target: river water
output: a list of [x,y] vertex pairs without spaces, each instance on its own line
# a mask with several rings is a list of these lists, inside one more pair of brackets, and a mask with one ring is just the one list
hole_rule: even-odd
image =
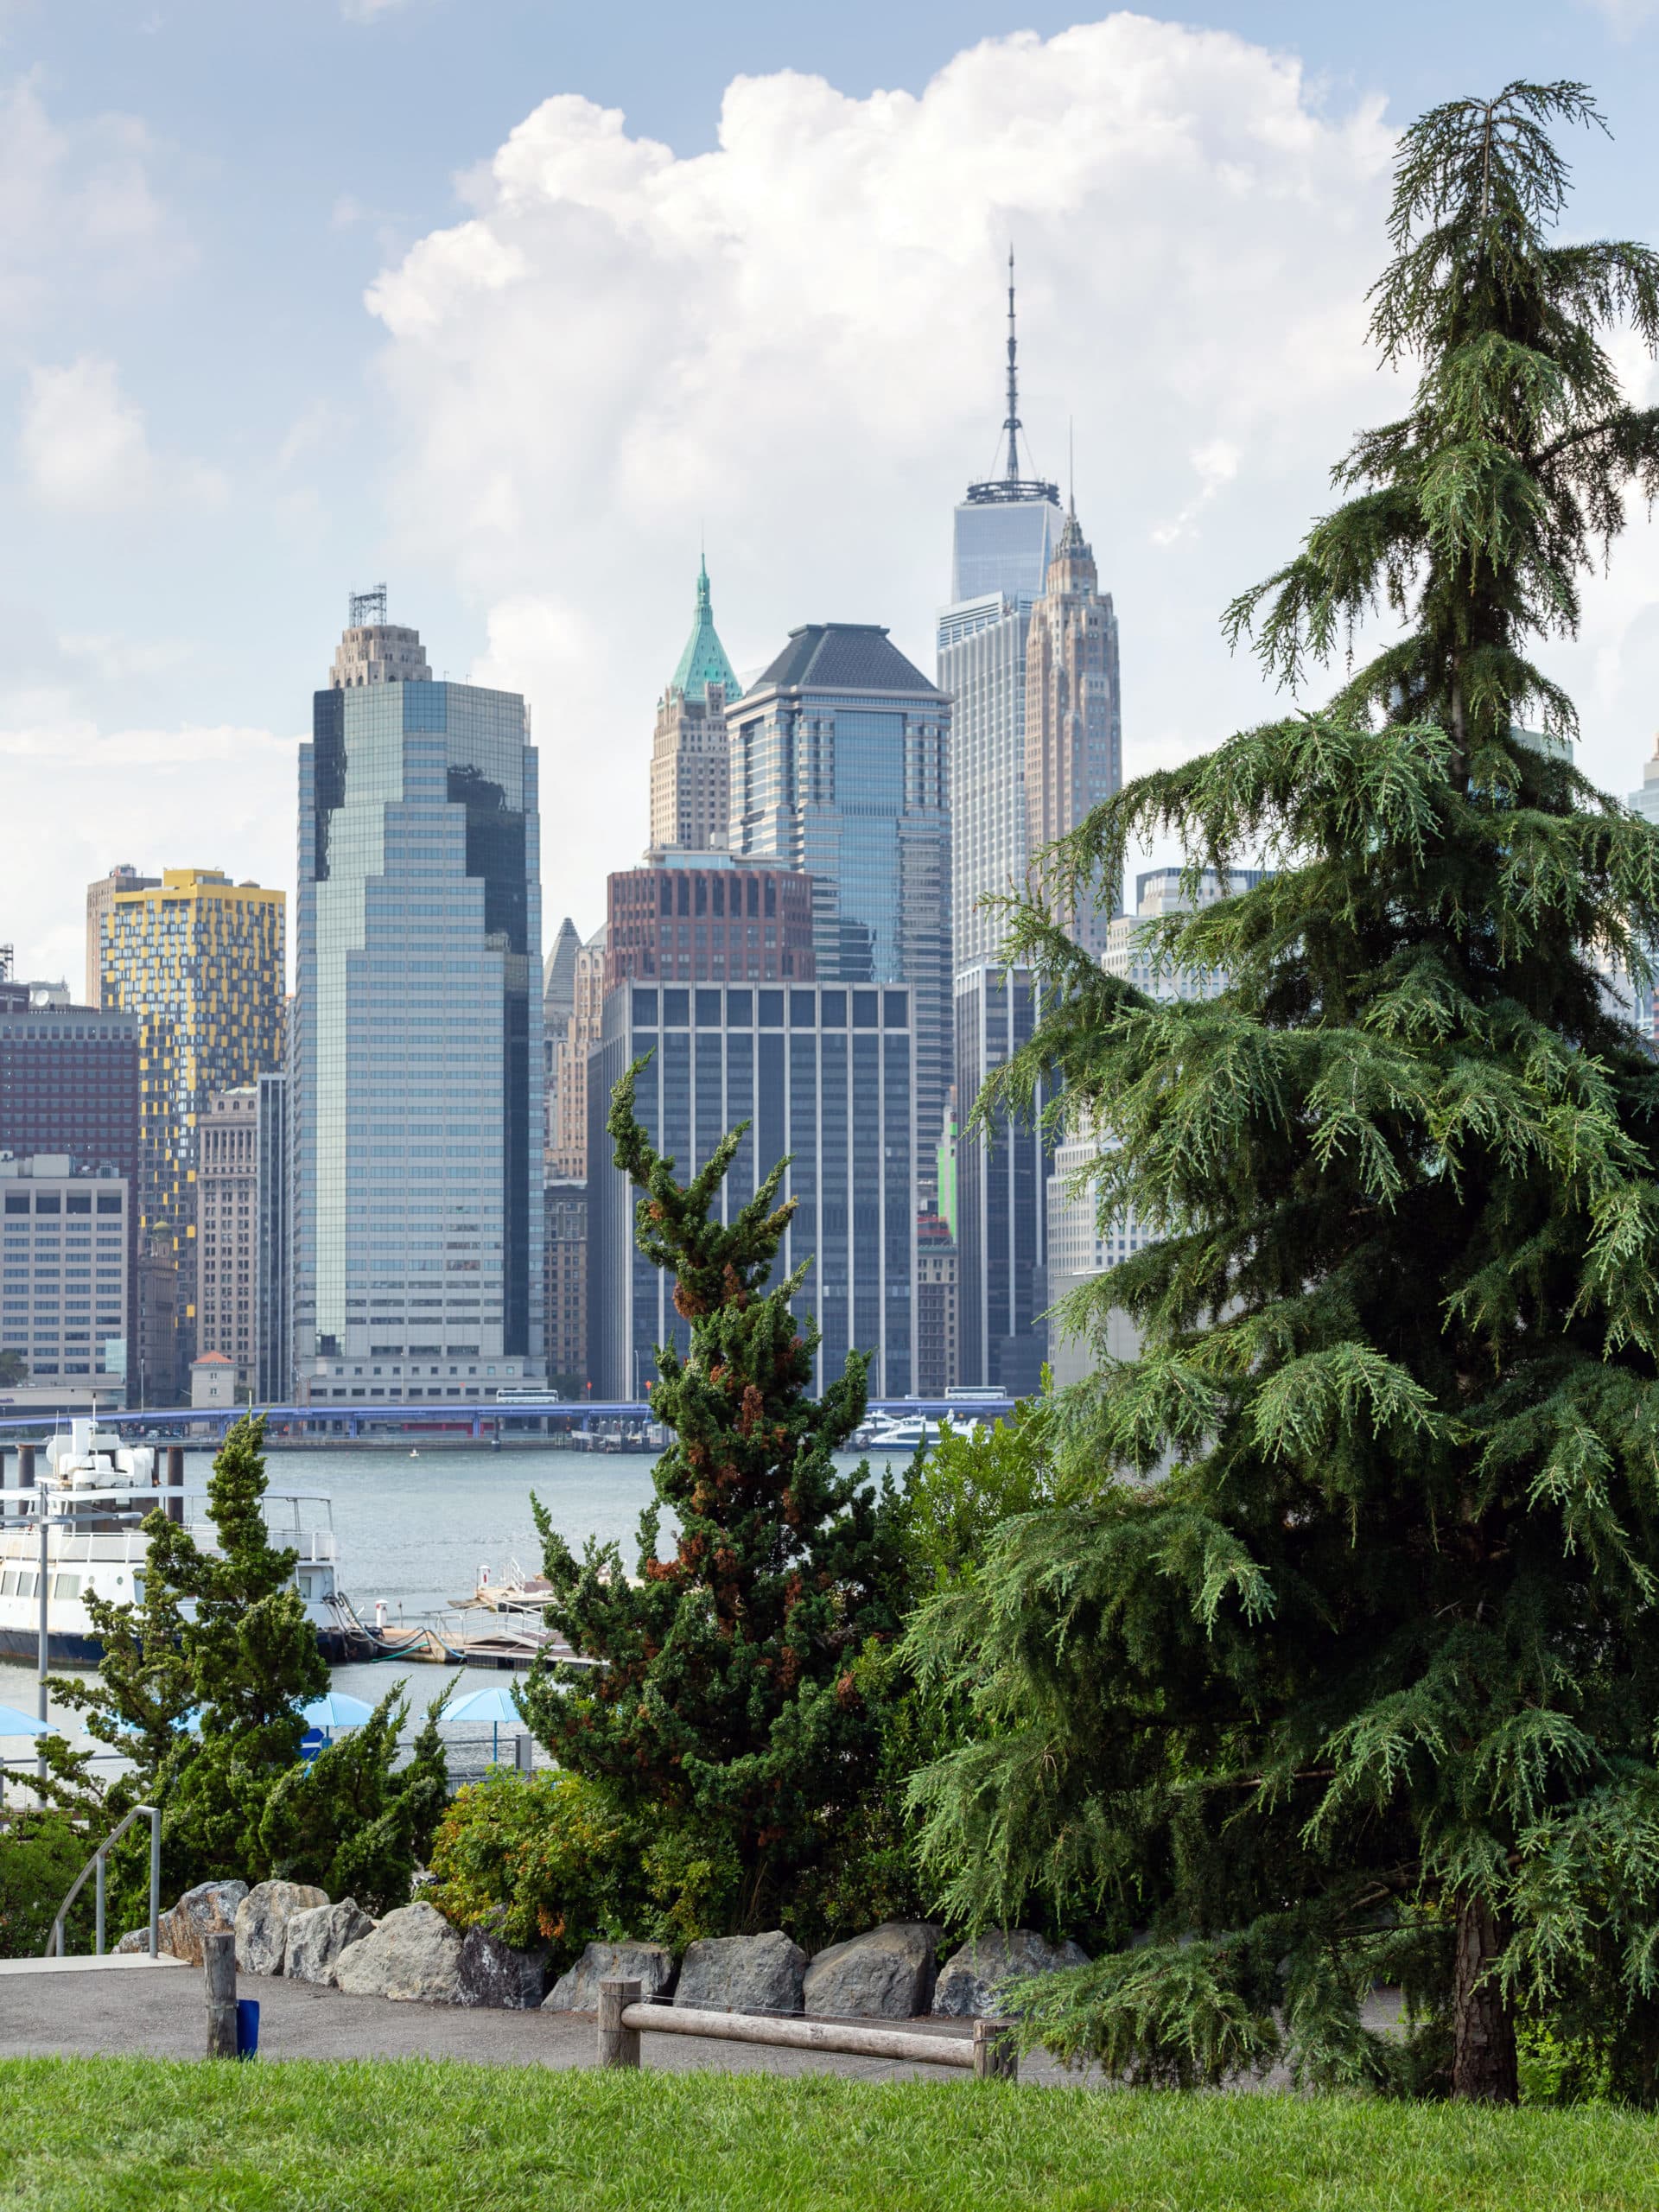
[[[646,1454],[588,1454],[565,1451],[440,1449],[412,1456],[408,1446],[381,1450],[275,1452],[266,1460],[270,1489],[329,1498],[339,1559],[338,1584],[367,1621],[378,1600],[385,1602],[389,1626],[431,1619],[473,1592],[483,1566],[498,1582],[516,1565],[528,1573],[540,1573],[541,1557],[530,1503],[532,1491],[578,1557],[588,1538],[620,1544],[625,1570],[634,1571],[638,1520],[653,1497],[652,1459]],[[373,1704],[405,1672],[415,1720],[447,1681],[461,1676],[461,1692],[513,1682],[512,1674],[423,1665],[397,1670],[384,1662],[338,1666],[332,1675],[336,1688]],[[35,1710],[35,1669],[26,1662],[0,1658],[0,1702]],[[491,1729],[469,1730],[455,1728],[451,1762],[464,1770],[494,1749]],[[206,1484],[212,1455],[191,1451],[187,1454],[186,1486],[194,1491]],[[51,1716],[79,1737],[79,1718],[53,1705]],[[24,1747],[8,1739],[0,1751],[16,1764]],[[836,1465],[855,1469],[861,1455],[842,1454]],[[672,1522],[666,1520],[659,1548],[672,1542]]]

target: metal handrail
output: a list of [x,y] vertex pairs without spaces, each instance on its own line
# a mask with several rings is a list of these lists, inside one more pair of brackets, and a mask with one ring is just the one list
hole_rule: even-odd
[[147,1815],[150,1823],[149,1955],[153,1960],[159,1955],[159,1909],[161,1840],[161,1813],[156,1808],[141,1804],[130,1810],[80,1872],[58,1910],[42,1956],[64,1956],[64,1923],[89,1873],[96,1873],[95,1956],[104,1956],[105,1936],[105,1863],[108,1852],[140,1815]]

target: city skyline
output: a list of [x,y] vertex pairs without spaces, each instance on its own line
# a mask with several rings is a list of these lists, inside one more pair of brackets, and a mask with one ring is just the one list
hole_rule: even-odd
[[[276,113],[305,81],[320,121],[292,141],[306,188],[273,193],[266,127],[224,137],[236,36],[188,0],[141,38],[109,8],[109,53],[82,39],[73,73],[51,10],[10,16],[4,45],[18,159],[41,194],[10,381],[0,377],[0,464],[29,527],[29,562],[0,593],[9,650],[0,697],[0,805],[39,807],[63,823],[63,850],[19,855],[20,967],[73,979],[79,950],[77,890],[120,857],[155,857],[203,817],[262,883],[294,887],[285,810],[302,664],[340,588],[385,575],[404,613],[446,640],[448,673],[524,694],[562,779],[549,895],[588,929],[602,910],[602,822],[639,802],[664,664],[633,642],[677,632],[701,536],[719,582],[724,642],[742,672],[805,613],[879,621],[925,667],[952,497],[995,457],[1001,262],[1017,241],[1032,369],[1023,410],[1041,473],[1061,477],[1065,420],[1077,420],[1077,504],[1135,651],[1123,667],[1126,775],[1255,721],[1267,696],[1249,659],[1228,655],[1217,618],[1325,499],[1324,457],[1394,404],[1366,347],[1351,270],[1381,264],[1381,207],[1393,130],[1425,97],[1525,67],[1586,73],[1607,93],[1616,141],[1580,149],[1577,215],[1593,229],[1638,155],[1655,35],[1640,24],[1622,41],[1593,10],[1513,10],[1495,49],[1437,20],[1433,86],[1390,32],[1298,10],[1211,10],[1205,31],[1128,16],[1067,28],[1067,11],[919,10],[880,29],[868,10],[708,22],[683,79],[661,58],[684,48],[682,26],[628,42],[596,24],[558,47],[518,8],[483,2],[507,35],[499,53],[445,0],[350,24],[319,0],[292,10],[293,52],[261,68]],[[1585,706],[1585,766],[1611,791],[1649,735],[1659,678],[1658,560],[1637,539],[1614,581],[1591,587],[1583,642],[1551,653]],[[431,133],[402,131],[398,96],[423,74],[456,91]],[[369,67],[390,90],[333,141],[320,119]],[[232,226],[178,156],[200,143]],[[283,223],[286,257],[247,249],[247,224]],[[773,305],[786,270],[811,268],[782,321]]]

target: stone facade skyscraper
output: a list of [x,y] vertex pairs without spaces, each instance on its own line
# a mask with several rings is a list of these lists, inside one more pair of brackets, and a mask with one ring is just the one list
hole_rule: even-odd
[[658,706],[651,769],[650,842],[654,849],[697,850],[723,848],[727,841],[729,790],[726,713],[741,690],[714,626],[709,577],[705,563],[700,564],[693,629]]
[[296,1395],[312,1403],[385,1398],[490,1398],[500,1383],[541,1375],[544,1351],[538,766],[518,695],[430,680],[417,633],[385,625],[384,594],[357,599],[329,686],[315,696],[313,741],[301,748],[298,952],[290,1072]]
[[[1096,563],[1071,506],[1048,569],[1044,594],[1032,610],[1026,658],[1025,795],[1031,863],[1045,848],[1078,827],[1090,812],[1120,787],[1122,779],[1117,625],[1111,598],[1100,593]],[[1059,918],[1078,944],[1090,953],[1103,953],[1117,898],[1113,886],[1102,903]]]

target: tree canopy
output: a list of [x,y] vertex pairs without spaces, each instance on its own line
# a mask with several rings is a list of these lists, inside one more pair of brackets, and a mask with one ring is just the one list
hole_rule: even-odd
[[[925,1609],[911,1638],[918,1662],[972,1703],[972,1739],[918,1778],[926,1853],[944,1903],[981,1919],[1019,1913],[1033,1897],[1085,1897],[1119,1922],[1122,1946],[1030,1996],[1030,2020],[1058,2046],[1159,2080],[1199,2082],[1285,2056],[1303,2078],[1515,2095],[1516,2018],[1545,2015],[1599,2037],[1634,2094],[1659,2089],[1659,1073],[1607,978],[1618,967],[1641,980],[1659,934],[1659,833],[1596,791],[1572,764],[1573,702],[1533,658],[1540,641],[1573,634],[1584,572],[1624,527],[1627,491],[1659,489],[1659,415],[1626,404],[1605,340],[1613,322],[1659,340],[1659,259],[1641,244],[1556,242],[1568,176],[1552,131],[1601,121],[1585,86],[1526,84],[1434,109],[1403,135],[1389,232],[1395,256],[1370,295],[1378,349],[1419,375],[1409,413],[1359,437],[1332,474],[1342,500],[1225,619],[1295,695],[1376,616],[1393,632],[1318,711],[1297,711],[1122,791],[1055,852],[1053,906],[1015,906],[1007,953],[1037,968],[1046,1011],[1032,1043],[993,1078],[978,1111],[1027,1109],[1058,1073],[1071,1125],[1099,1131],[1102,1219],[1134,1211],[1152,1241],[1077,1296],[1070,1318],[1100,1342],[1100,1371],[1062,1403],[1058,1502],[1003,1522],[978,1576]],[[1179,840],[1189,878],[1261,855],[1268,880],[1154,926],[1160,958],[1228,978],[1219,998],[1157,1004],[1093,966],[1056,925],[1154,834]],[[1379,1981],[1405,1986],[1411,2032],[1378,2035],[1364,2003]],[[1103,1317],[1116,1306],[1138,1325],[1141,1357],[1109,1359]]]

